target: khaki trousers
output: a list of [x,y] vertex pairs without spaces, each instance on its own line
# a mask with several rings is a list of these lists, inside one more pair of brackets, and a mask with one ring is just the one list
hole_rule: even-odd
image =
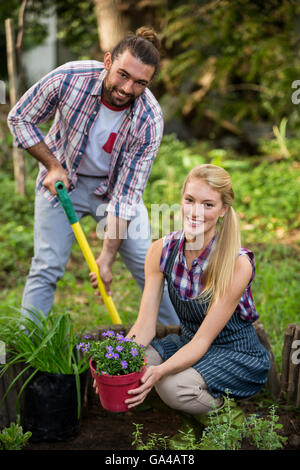
[[[165,376],[155,385],[155,389],[162,400],[171,408],[194,415],[198,415],[206,413],[218,408],[223,404],[223,398],[215,398],[209,393],[207,385],[201,375],[194,369],[191,367],[176,374]],[[146,348],[147,360],[147,366],[161,364],[163,361],[158,352],[150,345]]]

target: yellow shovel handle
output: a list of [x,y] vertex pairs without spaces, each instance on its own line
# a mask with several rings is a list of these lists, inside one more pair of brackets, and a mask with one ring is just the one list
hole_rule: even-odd
[[99,269],[89,245],[82,229],[79,222],[76,222],[71,225],[74,233],[78,243],[86,260],[91,272],[93,272],[96,274],[98,283],[99,290],[105,304],[112,320],[113,324],[122,324],[122,323],[112,299],[106,292],[106,290],[102,280],[100,279]]

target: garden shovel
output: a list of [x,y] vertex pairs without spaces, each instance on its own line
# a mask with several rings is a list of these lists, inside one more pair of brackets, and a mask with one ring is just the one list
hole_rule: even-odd
[[89,245],[80,224],[72,203],[67,191],[63,183],[59,181],[56,183],[56,187],[58,198],[70,224],[83,254],[89,267],[90,271],[96,273],[100,293],[110,315],[113,324],[121,324],[121,320],[111,297],[106,292],[105,287],[99,273],[99,269]]

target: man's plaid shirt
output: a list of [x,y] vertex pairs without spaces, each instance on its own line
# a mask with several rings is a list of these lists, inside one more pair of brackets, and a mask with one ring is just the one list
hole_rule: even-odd
[[[101,93],[103,81],[107,73],[102,63],[95,61],[74,61],[59,67],[47,75],[29,89],[9,113],[8,124],[14,136],[16,145],[21,148],[26,149],[44,140],[52,152],[63,166],[72,182],[70,189],[74,189],[78,178],[77,173],[87,145],[89,133],[101,106]],[[107,211],[121,218],[129,220],[135,215],[135,207],[142,197],[152,165],[160,144],[163,132],[163,120],[161,108],[151,92],[146,88],[140,97],[136,99],[128,111],[119,130],[111,155],[110,168],[107,178],[99,178],[99,185],[94,192],[108,202]],[[55,205],[59,202],[42,184],[47,172],[44,166],[40,164],[40,169],[37,181],[37,188]],[[43,135],[38,125],[52,119],[53,123],[47,135]]]

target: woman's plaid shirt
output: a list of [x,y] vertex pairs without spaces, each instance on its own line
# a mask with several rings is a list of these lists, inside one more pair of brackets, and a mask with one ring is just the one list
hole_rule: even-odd
[[[215,236],[208,245],[193,262],[190,271],[188,268],[184,252],[184,244],[185,240],[184,231],[180,230],[169,234],[163,238],[163,245],[160,263],[160,271],[165,272],[167,262],[179,238],[180,239],[178,251],[172,269],[171,277],[174,286],[180,298],[184,300],[194,299],[199,296],[203,287],[201,281],[201,277],[203,272],[207,266],[209,260],[209,256],[214,247]],[[240,248],[239,255],[247,255],[252,266],[252,276],[245,290],[235,311],[239,314],[240,318],[246,321],[253,322],[258,319],[258,315],[255,306],[251,290],[251,284],[255,275],[255,266],[254,255],[252,251],[244,248]]]

